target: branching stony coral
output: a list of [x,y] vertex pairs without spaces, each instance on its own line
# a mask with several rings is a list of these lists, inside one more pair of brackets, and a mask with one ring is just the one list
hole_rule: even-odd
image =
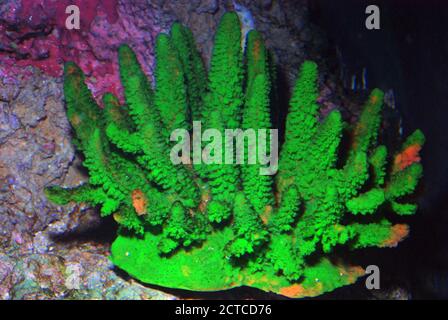
[[[98,108],[84,82],[84,76],[76,65],[69,63],[65,66],[65,92],[68,117],[74,129],[74,143],[85,156],[84,165],[89,170],[90,182],[74,189],[51,187],[47,189],[47,196],[56,203],[85,202],[100,206],[103,216],[112,214],[121,227],[112,248],[112,262],[143,282],[162,286],[200,291],[212,291],[246,285],[292,297],[314,296],[354,282],[363,272],[362,268],[351,266],[335,257],[333,251],[338,246],[353,249],[394,246],[408,234],[408,225],[389,222],[394,211],[399,216],[416,213],[417,205],[401,201],[413,193],[422,174],[419,152],[424,142],[424,135],[418,130],[410,136],[396,154],[390,153],[379,137],[383,93],[377,89],[372,92],[357,123],[353,126],[344,123],[340,113],[335,110],[319,122],[317,77],[318,71],[315,63],[307,60],[301,67],[291,100],[286,124],[285,141],[281,149],[278,173],[275,177],[258,174],[261,164],[249,165],[210,164],[174,165],[170,160],[170,131],[180,128],[191,130],[193,121],[201,121],[204,129],[213,128],[223,132],[226,128],[271,129],[270,106],[274,98],[272,64],[260,34],[254,30],[249,33],[245,55],[241,52],[241,34],[240,23],[235,13],[224,15],[217,31],[210,69],[207,75],[190,31],[178,23],[174,25],[170,35],[160,34],[156,42],[155,88],[142,72],[135,54],[128,46],[119,48],[120,69],[126,104],[122,105],[111,93],[104,96],[104,109]],[[347,154],[340,146],[344,134],[351,138]],[[244,155],[249,151],[245,145]]]

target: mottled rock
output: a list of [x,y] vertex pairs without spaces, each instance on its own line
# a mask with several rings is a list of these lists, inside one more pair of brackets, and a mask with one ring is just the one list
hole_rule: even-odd
[[195,11],[200,14],[202,13],[215,14],[219,9],[219,1],[217,0],[202,0],[199,6]]
[[[322,34],[309,23],[307,0],[287,1],[245,0],[235,1],[230,0],[202,1],[198,5],[198,1],[180,0],[178,1],[166,1],[165,8],[169,7],[168,11],[172,17],[165,22],[161,21],[162,29],[166,30],[172,22],[178,20],[191,28],[195,36],[205,61],[209,61],[213,44],[213,36],[220,18],[225,11],[234,10],[236,4],[245,8],[250,15],[256,29],[263,33],[267,47],[273,51],[277,63],[288,82],[290,86],[297,75],[300,64],[307,58],[318,58],[309,56],[308,52],[319,52],[318,46],[325,45],[325,42],[314,41],[323,38]],[[217,10],[207,11],[201,10],[204,2],[214,9],[216,4]],[[315,60],[322,62],[321,58]]]
[[[93,0],[88,2],[77,0],[72,1],[66,0],[57,1],[45,0],[38,2],[8,0],[0,3],[0,12],[5,12],[9,10],[9,14],[0,19],[0,63],[8,67],[0,73],[12,77],[25,66],[35,66],[51,76],[58,77],[62,75],[62,62],[71,61],[77,62],[88,76],[87,80],[90,88],[98,99],[107,91],[114,93],[122,98],[117,65],[117,57],[116,50],[120,44],[127,43],[133,47],[143,64],[145,70],[149,75],[153,56],[152,49],[155,35],[162,30],[157,25],[159,13],[158,8],[153,6],[148,1],[118,1],[114,0],[106,1]],[[71,3],[79,6],[81,14],[81,30],[68,30],[65,26],[65,8]]]
[[113,267],[105,252],[106,248],[89,245],[84,245],[79,248],[59,248],[58,253],[16,255],[0,253],[0,299],[124,299],[174,299],[174,297],[143,286],[133,281],[125,281],[114,272]]
[[76,216],[69,213],[80,209],[73,207],[61,208],[48,203],[43,192],[43,187],[58,182],[73,184],[77,184],[83,181],[84,177],[79,172],[69,182],[67,174],[74,157],[74,149],[71,143],[70,127],[65,114],[61,79],[48,76],[36,69],[28,70],[33,76],[18,75],[15,87],[0,81],[0,95],[9,98],[1,103],[0,148],[0,198],[2,202],[0,209],[0,243],[6,246],[18,247],[23,251],[36,250],[40,253],[46,247],[43,233],[52,223],[65,225],[58,232],[66,232],[77,227],[79,220]]

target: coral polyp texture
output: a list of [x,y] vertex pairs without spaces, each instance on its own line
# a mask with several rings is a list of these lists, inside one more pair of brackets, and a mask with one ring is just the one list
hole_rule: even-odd
[[65,65],[65,92],[68,118],[74,130],[74,143],[85,158],[83,163],[90,175],[89,183],[70,189],[54,186],[47,189],[48,198],[57,203],[84,202],[99,206],[103,216],[112,215],[120,226],[118,236],[112,246],[111,258],[114,264],[145,283],[166,287],[202,291],[215,291],[241,286],[249,286],[291,297],[315,296],[355,282],[365,271],[336,256],[334,249],[340,247],[352,250],[370,247],[393,247],[408,235],[408,226],[397,221],[416,212],[417,206],[408,202],[422,175],[419,152],[424,142],[424,135],[418,130],[405,140],[401,149],[393,153],[381,144],[380,128],[383,93],[376,89],[371,93],[356,124],[345,123],[336,109],[319,120],[317,65],[309,60],[302,64],[290,102],[276,176],[260,175],[261,164],[173,164],[169,156],[174,142],[170,141],[170,133],[176,129],[192,130],[192,121],[201,121],[203,129],[271,129],[270,107],[274,102],[274,67],[259,32],[253,30],[248,34],[246,49],[242,50],[240,21],[234,12],[223,16],[215,37],[215,44],[208,74],[203,65],[191,32],[180,24],[174,24],[170,34],[159,34],[156,43],[155,85],[145,76],[133,51],[126,44],[119,48],[119,62],[126,103],[122,105],[111,93],[103,96],[104,108],[98,108],[85,84],[83,74],[73,62]]

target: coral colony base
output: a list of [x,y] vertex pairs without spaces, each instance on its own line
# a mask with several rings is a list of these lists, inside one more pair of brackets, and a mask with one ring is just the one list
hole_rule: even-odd
[[[170,160],[170,134],[177,129],[191,130],[192,121],[201,121],[204,129],[271,129],[270,105],[275,103],[274,68],[259,32],[249,32],[244,56],[242,51],[240,22],[235,12],[223,15],[216,35],[210,70],[206,73],[190,31],[181,25],[174,23],[170,35],[160,33],[156,42],[155,89],[142,72],[134,52],[125,45],[119,48],[120,73],[127,103],[123,106],[111,93],[104,96],[104,109],[98,108],[84,82],[84,75],[74,63],[65,65],[65,92],[68,116],[75,133],[74,143],[85,156],[84,165],[89,170],[90,182],[73,189],[51,187],[47,189],[47,196],[56,203],[85,202],[100,206],[102,216],[112,215],[120,226],[118,237],[113,244],[111,258],[114,264],[145,283],[196,291],[216,291],[245,285],[291,297],[315,296],[355,282],[365,272],[360,266],[352,266],[335,256],[334,249],[339,246],[352,250],[370,247],[392,247],[408,235],[408,225],[390,222],[415,213],[416,205],[402,201],[413,193],[422,174],[419,152],[424,142],[424,135],[418,130],[408,137],[399,151],[391,153],[379,138],[383,93],[376,89],[370,95],[356,125],[343,123],[339,111],[334,110],[322,121],[318,120],[317,65],[309,60],[302,64],[292,96],[286,122],[285,140],[280,152],[278,171],[275,176],[258,174],[262,163],[237,165],[221,164],[173,164]],[[339,148],[344,134],[350,138],[349,149]],[[229,151],[216,148],[208,153],[212,156]]]

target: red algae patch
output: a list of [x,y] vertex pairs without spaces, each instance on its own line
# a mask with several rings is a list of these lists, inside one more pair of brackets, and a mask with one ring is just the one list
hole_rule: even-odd
[[[153,9],[148,7],[146,12],[140,10],[137,14],[130,3],[120,3],[116,0],[101,1],[97,0],[22,0],[0,5],[7,6],[3,11],[7,12],[0,23],[0,46],[4,49],[0,53],[0,74],[3,79],[13,82],[18,74],[27,75],[26,67],[34,67],[53,77],[61,77],[63,73],[63,64],[68,61],[74,61],[86,75],[86,81],[96,100],[101,105],[101,96],[106,92],[111,92],[123,102],[123,96],[118,67],[118,58],[116,52],[117,46],[127,42],[134,48],[146,74],[150,77],[153,56],[152,47],[147,44],[152,43],[156,34],[161,31],[150,18],[146,22],[145,30],[138,27],[145,15],[153,15]],[[80,30],[69,30],[64,26],[68,16],[65,12],[68,5],[77,5],[80,10]]]

